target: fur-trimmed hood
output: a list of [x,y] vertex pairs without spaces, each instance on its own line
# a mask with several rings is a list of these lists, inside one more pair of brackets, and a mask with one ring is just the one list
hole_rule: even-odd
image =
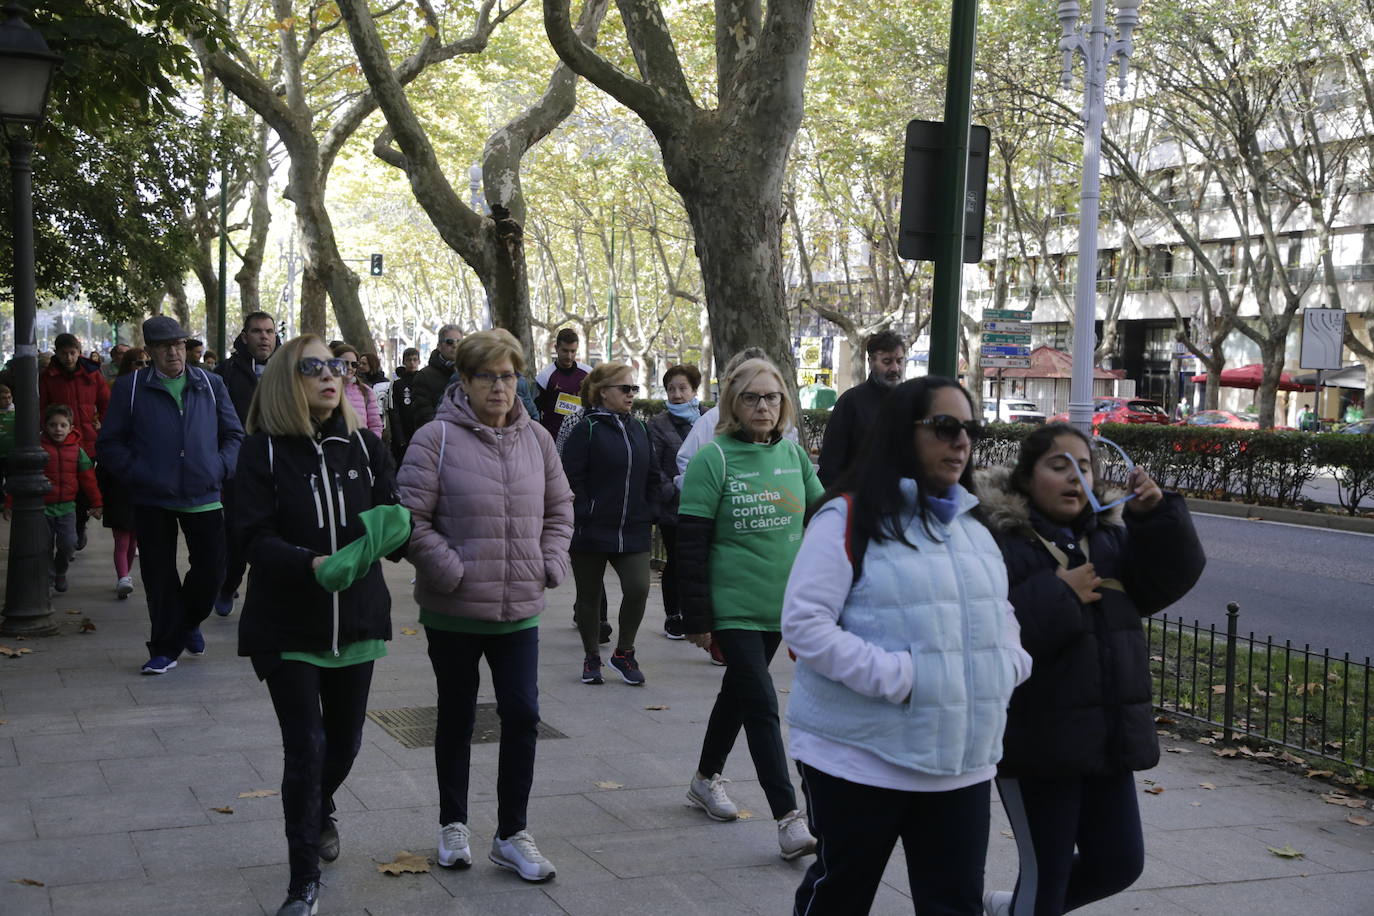
[[[999,466],[977,470],[974,475],[975,489],[986,524],[996,534],[1004,535],[1018,533],[1028,537],[1033,537],[1029,514],[1029,499],[1011,486],[1011,467]],[[1118,526],[1123,524],[1122,505],[1118,505],[1097,516],[1097,523]],[[1103,487],[1099,485],[1093,488],[1100,502],[1112,502],[1126,493],[1118,487]]]

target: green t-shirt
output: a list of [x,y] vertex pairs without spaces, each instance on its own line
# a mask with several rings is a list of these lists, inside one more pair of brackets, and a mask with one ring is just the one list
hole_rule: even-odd
[[716,628],[778,631],[785,587],[801,542],[805,508],[822,495],[823,489],[804,450],[786,438],[772,444],[749,443],[721,434],[694,454],[683,480],[679,513],[716,520],[711,556],[710,584]]
[[308,652],[281,652],[282,661],[299,661],[327,668],[340,668],[377,660],[387,655],[386,643],[380,639],[366,639],[340,646],[338,656],[334,655],[332,651]]

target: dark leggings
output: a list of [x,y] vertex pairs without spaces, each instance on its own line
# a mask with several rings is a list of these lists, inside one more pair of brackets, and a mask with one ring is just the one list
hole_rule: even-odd
[[990,818],[990,781],[944,792],[919,792],[888,789],[851,782],[801,763],[810,829],[818,839],[817,856],[795,893],[794,916],[835,916],[868,913],[897,839],[902,839],[914,911],[922,916],[982,916],[981,898]]
[[676,561],[677,551],[677,525],[660,524],[659,528],[665,555],[665,561],[661,571],[661,589],[664,607],[665,617],[672,617],[680,614],[678,598],[678,565]]
[[334,812],[333,795],[347,776],[360,747],[373,666],[373,661],[340,668],[327,668],[300,661],[283,661],[266,679],[281,730],[284,755],[284,765],[281,792],[289,854],[291,888],[319,878],[319,833],[325,817]]
[[781,642],[781,633],[722,628],[712,633],[727,662],[720,690],[710,715],[697,770],[707,778],[722,772],[739,732],[743,728],[757,775],[775,820],[798,808],[781,735],[777,696],[768,668]]
[[1127,889],[1140,875],[1144,864],[1143,840],[1133,772],[1125,771],[1103,775],[1085,776],[998,778],[998,789],[1017,841],[1020,869],[1011,912],[1012,916],[1057,916]]
[[598,654],[600,626],[603,619],[600,610],[606,600],[603,580],[606,564],[610,564],[619,577],[622,593],[616,637],[616,651],[634,649],[636,635],[643,618],[650,587],[650,565],[648,552],[630,553],[604,553],[573,551],[569,556],[576,587],[574,612],[586,656]]

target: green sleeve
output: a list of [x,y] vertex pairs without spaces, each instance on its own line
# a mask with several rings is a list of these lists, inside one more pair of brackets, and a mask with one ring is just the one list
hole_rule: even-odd
[[94,467],[94,463],[83,449],[78,449],[78,470],[82,471],[90,469]]
[[798,457],[801,463],[806,497],[805,501],[808,509],[812,506],[823,496],[825,488],[819,479],[806,451],[798,445],[797,449]]
[[684,475],[679,510],[679,515],[689,515],[704,518],[715,518],[720,504],[724,483],[724,467],[720,447],[712,440],[701,447],[692,458]]

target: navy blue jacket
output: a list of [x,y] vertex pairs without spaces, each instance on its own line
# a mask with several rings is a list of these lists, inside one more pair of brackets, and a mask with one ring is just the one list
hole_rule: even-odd
[[572,551],[611,553],[632,553],[649,551],[651,542],[651,525],[655,520],[659,486],[659,475],[645,423],[629,415],[622,415],[597,407],[587,412],[566,440],[562,454],[564,470],[574,494],[574,532],[570,547]]
[[188,367],[181,409],[152,366],[118,378],[97,440],[101,464],[128,488],[133,504],[189,509],[220,501],[222,483],[233,475],[244,432],[222,378],[201,368]]

